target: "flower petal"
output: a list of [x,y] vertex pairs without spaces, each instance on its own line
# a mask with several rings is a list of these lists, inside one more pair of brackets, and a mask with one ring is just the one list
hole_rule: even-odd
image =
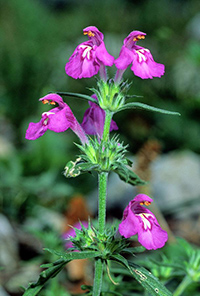
[[155,223],[152,223],[152,228],[150,229],[144,230],[143,227],[140,227],[138,231],[138,240],[142,246],[143,245],[146,249],[150,250],[152,249],[156,250],[158,248],[162,248],[165,244],[168,239],[168,235],[167,232],[162,229],[159,224]]
[[120,52],[119,57],[116,59],[114,63],[117,68],[123,70],[125,70],[132,62],[134,58],[134,56],[133,52],[129,50],[129,49],[124,46],[122,46],[122,48]]
[[69,107],[67,105],[59,111],[49,115],[49,118],[48,129],[53,131],[56,132],[63,132],[70,128],[74,119],[74,117]]
[[138,76],[143,79],[148,79],[148,78],[152,79],[154,77],[160,77],[163,75],[164,75],[165,70],[165,66],[162,64],[156,63],[153,58],[149,50],[144,49],[140,49],[135,51],[133,62],[131,69],[134,73],[137,77]]
[[75,79],[79,78],[81,75],[82,68],[82,64],[81,53],[76,49],[72,56],[69,58],[69,62],[66,64],[65,68],[66,74],[74,78]]
[[106,66],[112,66],[114,62],[114,57],[109,54],[106,49],[104,42],[103,41],[99,47],[97,47],[96,51],[96,55],[99,60]]
[[138,218],[134,215],[129,206],[125,209],[125,211],[123,220],[119,225],[119,233],[126,238],[128,238],[136,234],[137,234],[138,230],[139,224],[140,223]]
[[81,125],[87,134],[92,135],[97,135],[100,137],[102,137],[104,125],[105,118],[105,114],[103,110],[97,105],[94,103],[90,102],[90,105],[91,107],[87,109],[84,115],[83,121]]
[[78,78],[89,78],[97,74],[99,70],[100,66],[98,62],[95,59],[89,60],[86,58],[82,61],[82,69],[81,73]]
[[[92,102],[89,102],[90,108],[87,109],[84,114],[83,121],[81,125],[85,132],[89,135],[96,135],[100,137],[101,138],[103,134],[105,118],[105,111],[98,105]],[[119,129],[118,128],[117,124],[112,120],[111,122],[110,131],[115,130]],[[97,99],[96,95],[93,95],[91,96],[97,100]]]
[[36,123],[30,122],[28,128],[26,132],[25,138],[29,140],[34,140],[40,137],[46,132],[48,128],[47,125],[43,125],[44,120],[43,118],[38,122]]
[[39,101],[43,101],[42,102],[47,100],[47,101],[51,102],[52,101],[57,103],[60,107],[64,107],[66,103],[65,104],[62,98],[62,97],[55,93],[51,93],[39,99]]

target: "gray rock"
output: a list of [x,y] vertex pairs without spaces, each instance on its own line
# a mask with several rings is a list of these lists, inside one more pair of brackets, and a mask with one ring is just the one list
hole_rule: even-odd
[[193,202],[200,203],[200,156],[190,151],[185,151],[181,152],[177,151],[162,156],[157,159],[152,165],[152,178],[151,183],[153,196],[156,200],[160,208],[164,210],[173,211],[179,207]]
[[9,294],[3,289],[4,288],[0,286],[0,296],[9,296]]
[[9,221],[6,217],[1,214],[0,215],[0,266],[3,266],[5,271],[9,271],[12,270],[16,267],[19,260],[18,255],[18,246],[14,231]]

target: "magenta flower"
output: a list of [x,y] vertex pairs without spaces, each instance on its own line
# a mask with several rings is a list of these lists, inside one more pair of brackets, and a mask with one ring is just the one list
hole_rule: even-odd
[[153,200],[148,196],[144,194],[138,194],[134,199],[130,201],[128,205],[125,209],[123,215],[123,219],[119,226],[119,233],[126,238],[129,238],[134,235],[138,234],[138,241],[148,250],[160,248],[164,246],[168,238],[167,232],[162,229],[158,223],[157,219],[151,211],[141,205],[146,205],[146,206],[150,205]]
[[28,127],[25,138],[29,140],[34,140],[42,136],[48,129],[58,133],[63,132],[70,128],[75,132],[80,139],[83,144],[88,142],[87,136],[73,114],[70,108],[67,104],[63,102],[62,98],[58,95],[53,93],[45,96],[38,100],[45,104],[50,103],[48,104],[54,105],[58,104],[58,106],[54,108],[49,111],[43,113],[40,121],[36,123],[31,122]]
[[87,78],[91,77],[95,75],[100,71],[100,75],[102,79],[106,80],[106,75],[105,66],[112,66],[114,62],[114,57],[111,56],[107,51],[103,40],[104,38],[103,34],[94,26],[89,26],[83,30],[83,34],[88,36],[89,40],[80,44],[75,50],[65,67],[65,70],[68,75],[76,79],[79,78]]
[[[71,228],[66,232],[62,235],[62,237],[65,241],[66,239],[65,248],[68,249],[73,247],[72,241],[71,243],[70,238],[71,237],[76,237],[76,234],[75,229],[77,229],[81,230],[82,228],[81,224],[78,221],[77,224],[76,222],[72,228]],[[82,225],[86,228],[88,227],[88,222],[86,221],[81,221]]]
[[121,49],[119,56],[114,62],[117,68],[119,69],[116,75],[116,82],[120,82],[121,77],[128,66],[132,63],[131,69],[135,75],[141,77],[139,78],[146,79],[156,77],[160,77],[164,74],[165,70],[165,65],[161,64],[155,62],[151,53],[149,49],[144,48],[136,44],[137,41],[141,39],[145,39],[145,33],[138,31],[132,31],[124,40],[124,44]]
[[[100,138],[102,138],[103,134],[105,118],[105,111],[98,105],[92,102],[89,102],[90,107],[85,111],[82,124],[81,125],[85,132],[89,135],[96,135]],[[111,122],[110,131],[114,130],[118,130],[118,127],[115,121],[112,120]],[[91,96],[97,100],[97,99],[96,95],[93,95]]]

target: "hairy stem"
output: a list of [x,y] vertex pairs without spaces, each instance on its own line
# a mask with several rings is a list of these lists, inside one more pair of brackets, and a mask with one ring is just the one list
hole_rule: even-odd
[[[98,220],[99,234],[103,235],[105,231],[106,217],[106,206],[107,188],[108,172],[100,172],[98,175],[98,190],[99,194],[98,199]],[[104,263],[100,260],[102,259],[99,259],[95,261],[95,272],[94,279],[93,292],[93,296],[99,296],[101,292],[103,273],[103,269]],[[110,127],[113,113],[109,112],[106,112],[104,127],[103,138],[102,136],[102,141],[106,141],[109,140]]]
[[102,172],[98,174],[99,182],[99,197],[98,214],[98,219],[99,229],[99,233],[103,234],[105,229],[106,213],[106,203],[107,189],[107,185],[108,173],[106,172]]
[[100,260],[102,259],[99,259],[95,261],[95,272],[94,277],[93,292],[93,296],[99,296],[101,292],[102,284],[103,273],[104,263]]
[[183,279],[182,281],[177,288],[173,294],[173,296],[178,296],[182,295],[182,294],[188,286],[192,283],[192,279],[188,276],[186,275]]
[[108,111],[106,111],[105,121],[104,126],[104,130],[102,139],[103,141],[107,141],[109,138],[110,127],[113,114],[112,112]]

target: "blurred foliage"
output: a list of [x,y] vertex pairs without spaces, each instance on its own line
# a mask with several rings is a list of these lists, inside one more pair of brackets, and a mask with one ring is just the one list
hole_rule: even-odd
[[[185,296],[195,295],[196,296],[199,294],[200,272],[200,249],[197,247],[178,237],[176,242],[163,248],[162,251],[151,254],[151,256],[147,256],[147,260],[143,260],[139,259],[139,262],[151,270],[152,273],[157,277],[165,284],[166,284],[169,290],[174,292],[174,295],[182,295],[183,291]],[[182,293],[180,292],[183,288]]]

